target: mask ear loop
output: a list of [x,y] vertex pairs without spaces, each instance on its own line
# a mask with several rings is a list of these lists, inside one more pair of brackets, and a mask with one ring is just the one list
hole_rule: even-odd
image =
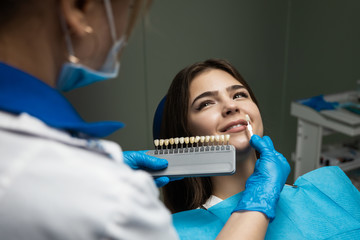
[[[60,20],[61,26],[65,34],[65,40],[68,50],[69,54],[68,58],[70,62],[74,63],[78,63],[79,59],[75,56],[74,50],[70,36],[70,34],[65,22],[65,20],[62,14],[60,14]],[[105,10],[106,11],[109,24],[110,32],[114,45],[116,41],[116,31],[115,27],[114,20],[111,3],[110,0],[104,0]],[[88,30],[90,34],[90,32],[92,31]]]
[[65,40],[68,50],[69,54],[68,58],[70,62],[74,63],[78,63],[79,61],[80,60],[76,57],[75,56],[73,47],[72,42],[70,37],[70,33],[66,25],[65,20],[62,14],[60,14],[60,20],[61,26],[65,34]]
[[109,0],[104,0],[105,9],[106,11],[109,24],[111,37],[112,37],[114,45],[116,42],[117,36],[115,26],[113,14],[112,9],[111,1]]

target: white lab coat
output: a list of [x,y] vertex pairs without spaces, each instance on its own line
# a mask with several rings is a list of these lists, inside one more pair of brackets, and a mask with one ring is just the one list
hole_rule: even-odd
[[38,119],[26,114],[14,115],[0,111],[0,240],[45,240],[64,239],[68,240],[119,239],[139,240],[148,239],[179,239],[172,225],[171,215],[158,199],[159,193],[150,176],[142,171],[134,171],[122,162],[121,148],[115,143],[104,140],[100,141],[90,140],[73,137],[68,133],[48,126]]

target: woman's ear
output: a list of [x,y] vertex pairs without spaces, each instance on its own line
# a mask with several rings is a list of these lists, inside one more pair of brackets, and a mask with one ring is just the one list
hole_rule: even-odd
[[64,20],[71,33],[81,37],[85,35],[91,31],[91,27],[88,24],[86,17],[85,12],[87,8],[87,5],[91,4],[91,0],[59,0],[60,4],[60,13],[61,13]]

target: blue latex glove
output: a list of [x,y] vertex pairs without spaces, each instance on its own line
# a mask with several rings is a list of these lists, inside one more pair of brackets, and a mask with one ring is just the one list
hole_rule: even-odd
[[240,211],[258,211],[263,213],[270,219],[270,223],[275,217],[275,211],[277,203],[284,185],[290,172],[290,167],[285,157],[276,151],[270,138],[267,135],[262,138],[257,135],[253,135],[250,140],[251,146],[259,152],[260,156],[255,165],[254,173],[247,179],[245,189],[242,195],[242,197],[237,206],[233,212]]
[[[164,159],[154,157],[146,154],[147,151],[124,151],[123,154],[124,162],[128,165],[133,169],[138,170],[136,169],[151,170],[161,170],[167,167],[168,165],[168,161]],[[162,187],[166,185],[171,180],[167,177],[159,177],[154,179],[157,186],[158,187]]]

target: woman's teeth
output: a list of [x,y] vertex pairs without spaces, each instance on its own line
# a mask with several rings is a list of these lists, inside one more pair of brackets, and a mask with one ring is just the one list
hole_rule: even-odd
[[244,126],[241,124],[236,125],[232,126],[227,129],[226,130],[226,131],[230,130],[234,128]]

